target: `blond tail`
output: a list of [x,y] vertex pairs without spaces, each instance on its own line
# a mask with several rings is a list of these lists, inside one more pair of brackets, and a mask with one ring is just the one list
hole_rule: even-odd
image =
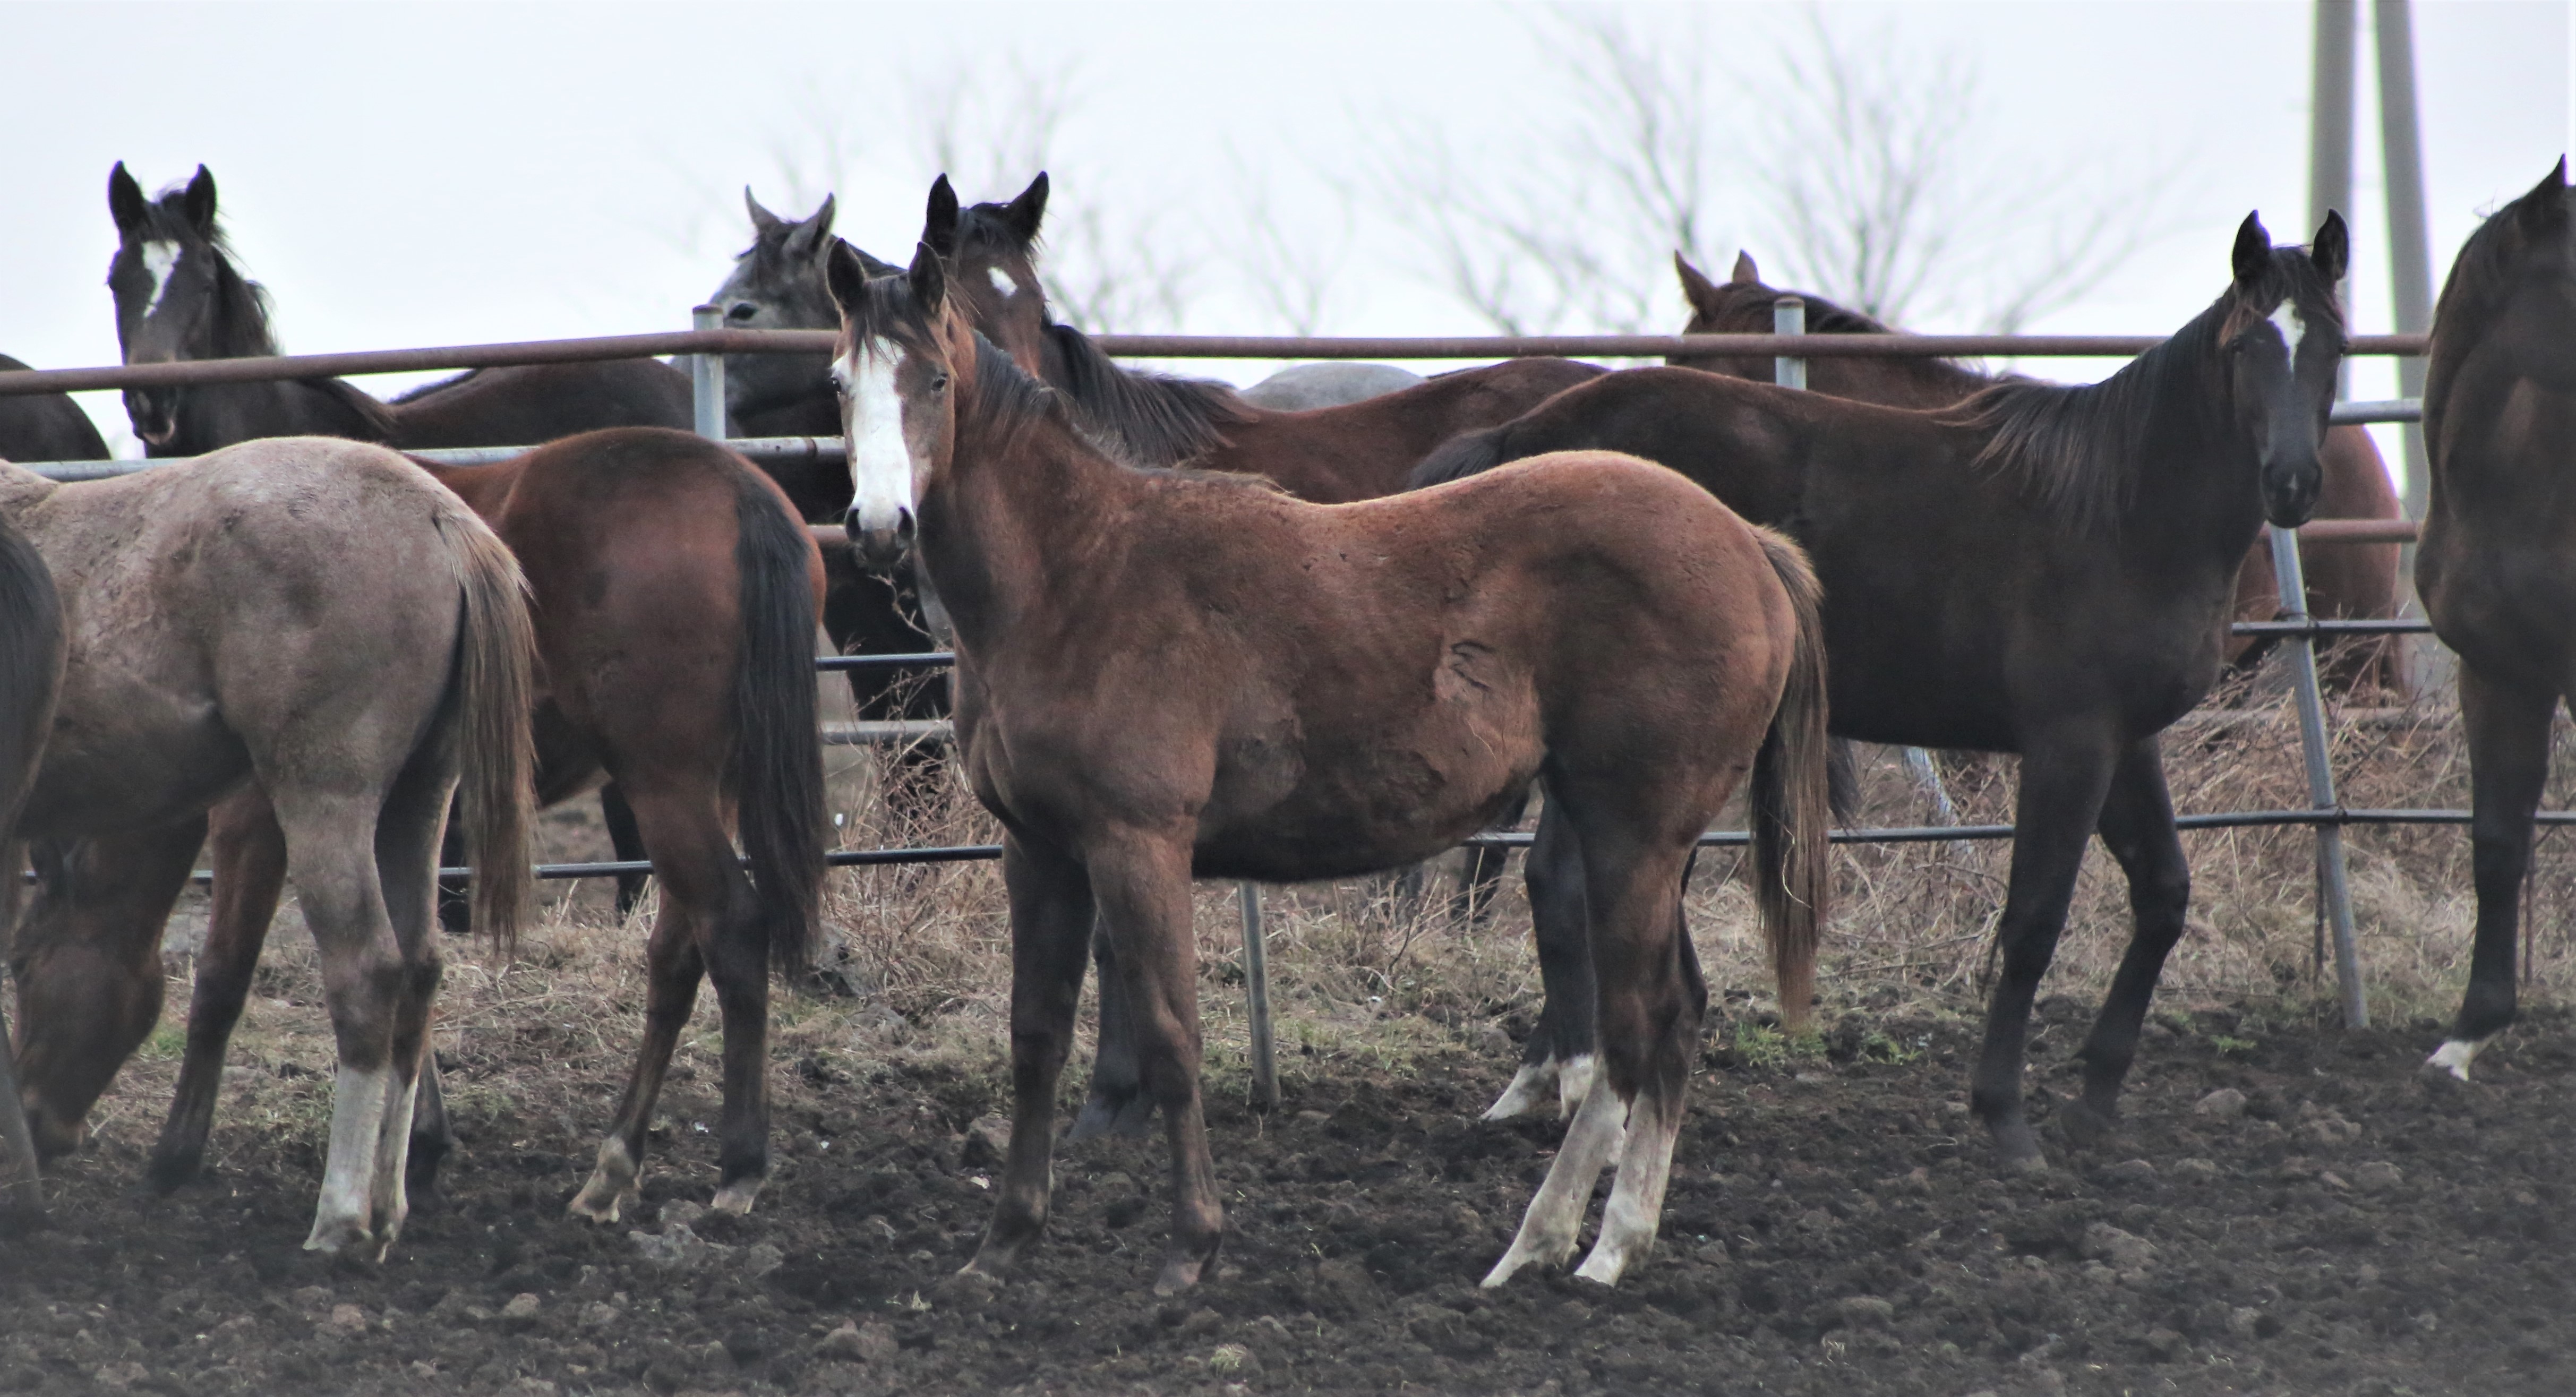
[[472,879],[472,914],[476,927],[505,951],[513,948],[534,899],[528,839],[532,822],[534,759],[531,719],[534,689],[535,648],[525,580],[513,555],[485,524],[461,505],[439,521],[463,595],[457,682],[462,692],[460,802]]

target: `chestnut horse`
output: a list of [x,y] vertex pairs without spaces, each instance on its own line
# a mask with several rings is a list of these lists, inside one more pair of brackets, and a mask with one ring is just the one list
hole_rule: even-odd
[[[827,834],[811,654],[821,557],[776,484],[722,445],[666,428],[625,428],[574,436],[493,466],[422,466],[482,515],[519,556],[533,589],[547,700],[535,713],[542,797],[549,805],[611,780],[626,794],[640,844],[664,886],[648,952],[653,987],[645,1039],[626,1100],[575,1211],[611,1221],[634,1191],[648,1117],[672,1043],[689,1013],[702,970],[715,981],[726,1027],[720,1205],[747,1210],[767,1173],[765,1051],[768,963],[802,967],[812,954]],[[112,268],[129,359],[217,357],[264,351],[271,342],[260,292],[231,266],[201,178],[142,212]],[[216,923],[200,965],[187,1066],[152,1170],[163,1189],[192,1178],[202,1156],[224,1051],[280,889],[276,830],[252,794],[215,821]],[[403,437],[397,413],[339,381],[258,385],[278,391],[226,398],[192,416],[195,390],[181,401],[179,446],[205,445],[188,432]],[[413,1184],[428,1187],[449,1140],[433,1073],[422,1103]],[[726,824],[737,805],[750,878],[737,866]]]
[[[52,719],[66,652],[59,598],[43,558],[5,517],[0,517],[0,961],[6,960],[17,912],[21,863],[15,831]],[[0,1006],[0,1204],[27,1211],[41,1206],[38,1161],[19,1094],[5,1006]]]
[[[2097,829],[2129,879],[2136,931],[2085,1048],[2084,1094],[2058,1117],[2079,1141],[2107,1133],[2160,967],[2183,930],[2189,883],[2156,738],[2215,682],[2238,563],[2265,520],[2286,528],[2303,521],[2321,486],[2317,458],[2346,337],[2333,289],[2348,264],[2345,224],[2330,214],[2310,251],[2276,248],[2253,216],[2238,230],[2229,289],[2175,335],[2098,385],[2003,382],[1950,409],[1906,412],[1684,368],[1631,369],[1566,392],[1512,424],[1455,440],[1423,463],[1422,483],[1455,480],[1524,456],[1570,449],[1631,450],[1684,472],[1750,519],[1786,527],[1810,552],[1824,586],[1835,733],[1885,744],[2020,753],[2014,858],[1998,933],[2002,959],[1971,1099],[2007,1168],[2041,1162],[2021,1093],[2028,1010],[2060,936],[2089,834]],[[1539,1074],[1591,1051],[1590,989],[1580,981],[1583,924],[1533,901],[1549,998],[1524,1071]]]
[[2433,323],[2424,397],[2424,431],[2430,466],[2430,499],[2416,561],[2416,583],[2433,629],[2460,656],[2459,695],[2471,760],[2476,929],[2468,989],[2450,1036],[2432,1056],[2426,1071],[2467,1080],[2473,1058],[2515,1015],[2515,936],[2536,811],[2547,779],[2552,717],[2563,699],[2576,695],[2576,503],[2565,490],[2569,465],[2576,460],[2576,222],[2563,159],[2534,189],[2491,215],[2465,243],[2442,290]]
[[1223,1220],[1202,1116],[1192,876],[1294,882],[1416,862],[1482,827],[1538,777],[1583,867],[1601,1003],[1603,1082],[1579,1112],[1491,1286],[1528,1264],[1568,1260],[1598,1172],[1623,1150],[1599,1239],[1580,1274],[1610,1284],[1651,1245],[1707,998],[1679,904],[1697,837],[1750,767],[1762,918],[1783,987],[1807,984],[1826,881],[1822,654],[1813,579],[1794,546],[1746,523],[1671,472],[1605,452],[1556,457],[1438,492],[1338,507],[1312,505],[1235,476],[1129,470],[1090,444],[1064,400],[971,329],[927,243],[905,277],[870,280],[854,253],[834,253],[829,282],[846,319],[834,371],[847,405],[854,546],[883,561],[914,545],[956,625],[957,741],[972,788],[1002,823],[1012,925],[1013,1128],[994,1216],[969,1270],[1004,1271],[1041,1231],[1049,1210],[1056,1084],[1069,1049],[1095,919],[1117,947],[1145,1082],[1167,1118],[1175,1223],[1157,1290],[1193,1284],[1220,1246]]
[[384,1254],[408,1210],[403,1177],[439,966],[432,911],[439,834],[462,771],[464,818],[479,874],[473,893],[480,923],[505,943],[515,935],[527,896],[532,638],[520,571],[497,536],[452,494],[388,450],[347,441],[291,438],[246,444],[195,461],[108,481],[62,485],[0,463],[0,510],[42,554],[62,593],[68,656],[52,730],[16,833],[39,842],[40,894],[15,951],[23,1091],[38,1150],[57,1155],[78,1143],[83,1117],[160,1013],[160,929],[189,875],[210,808],[251,783],[272,798],[306,921],[315,934],[339,1055],[324,1181],[308,1249]]
[[[1784,294],[1804,299],[1807,329],[1814,333],[1889,333],[1891,327],[1808,292],[1784,292],[1762,283],[1751,256],[1740,253],[1727,283],[1713,282],[1677,253],[1674,262],[1693,313],[1683,333],[1768,333],[1773,327],[1773,303]],[[1944,358],[1828,356],[1807,361],[1808,389],[1891,407],[1930,409],[1951,406],[2003,380]],[[2320,618],[2383,619],[2396,615],[2399,548],[2395,545],[2301,544],[2311,614]],[[2402,513],[2388,473],[2369,432],[2357,425],[2330,426],[2319,452],[2323,483],[2313,517],[2325,519],[2395,519]],[[2335,688],[2400,687],[2403,681],[2395,649],[2387,637],[2340,639],[2319,646],[2320,678]],[[2268,621],[2281,614],[2269,543],[2258,539],[2241,564],[2231,620]],[[1770,357],[1676,356],[1667,362],[1771,383],[1777,362]],[[2232,666],[2251,670],[2271,646],[2262,638],[2229,636],[2226,653]]]
[[[131,388],[123,396],[133,429],[152,457],[189,457],[256,437],[305,434],[341,436],[415,449],[532,445],[590,429],[650,425],[688,431],[694,423],[688,376],[659,360],[633,360],[480,369],[416,389],[388,404],[339,379]],[[202,164],[187,183],[150,200],[120,161],[111,172],[107,197],[120,244],[108,275],[125,363],[275,355],[265,290],[236,271],[218,220],[216,183]],[[603,818],[621,860],[648,857],[623,794],[612,787],[602,795]],[[645,883],[641,874],[619,878],[619,914],[632,910]],[[441,918],[461,930],[463,898],[453,888],[442,893]]]

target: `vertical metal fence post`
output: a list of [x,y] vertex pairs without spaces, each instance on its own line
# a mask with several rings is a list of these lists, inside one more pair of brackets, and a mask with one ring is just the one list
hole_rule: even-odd
[[[1774,304],[1774,333],[1780,335],[1803,335],[1805,331],[1805,309],[1803,299],[1794,295],[1777,297]],[[1780,387],[1803,390],[1807,387],[1807,364],[1803,357],[1775,356],[1775,383]]]
[[[2347,1028],[2367,1028],[2368,1016],[2354,930],[2341,826],[2327,823],[2316,828],[2320,894],[2332,939],[2341,1002]],[[2315,656],[2315,636],[2295,636],[2288,650],[2300,723],[2302,750],[2313,809],[2338,810]],[[2310,620],[2295,530],[2268,529],[2284,619],[2302,622]]]
[[[728,437],[725,408],[724,362],[722,355],[700,353],[689,357],[693,399],[693,428],[701,436],[720,441]],[[722,329],[722,311],[715,305],[698,305],[692,310],[692,328],[701,331]]]
[[1271,1005],[1266,965],[1266,946],[1259,885],[1245,881],[1239,888],[1251,1047],[1251,1068],[1254,1108],[1266,1112],[1277,1107],[1279,1100],[1272,1031]]

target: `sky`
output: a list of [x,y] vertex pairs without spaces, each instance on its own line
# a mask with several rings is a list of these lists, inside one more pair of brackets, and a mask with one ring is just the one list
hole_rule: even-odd
[[[1320,328],[1345,333],[1459,333],[1485,328],[1431,276],[1422,239],[1376,179],[1392,143],[1435,138],[1462,182],[1514,179],[1573,101],[1557,13],[1488,3],[1238,4],[1180,5],[11,4],[0,7],[0,47],[40,59],[12,65],[12,138],[0,144],[0,350],[47,368],[116,361],[104,270],[115,245],[103,185],[120,159],[151,189],[210,166],[245,270],[270,287],[285,349],[312,352],[636,332],[682,326],[748,239],[742,185],[784,212],[834,187],[844,235],[899,259],[917,232],[937,103],[957,99],[968,199],[1016,192],[1032,94],[1060,112],[1044,145],[1057,190],[1052,253],[1069,267],[1139,258],[1185,267],[1183,293],[1119,329],[1277,332],[1282,325],[1249,286],[1247,219],[1329,275]],[[1575,18],[1614,20],[1661,53],[1705,61],[1732,123],[1801,28],[1819,26],[1900,64],[1970,74],[1966,131],[1980,170],[2072,170],[2104,190],[2141,188],[2146,237],[2101,284],[2031,330],[2154,334],[2181,324],[2222,287],[2235,223],[2257,208],[2281,241],[2305,238],[2310,8],[2288,3],[1585,5]],[[2568,4],[2418,3],[2415,18],[2436,280],[2480,214],[2533,184],[2570,142]],[[2388,328],[2389,279],[2366,5],[2352,303],[2356,330]],[[1723,169],[1700,253],[1721,259],[1772,229]],[[1966,205],[1973,251],[2030,210]],[[2394,393],[2384,361],[2356,369],[2355,397]],[[83,398],[130,452],[115,394]],[[2061,377],[2099,375],[2108,363],[2038,365]],[[1717,130],[1719,166],[1752,144]],[[1268,366],[1225,364],[1215,371],[1248,382]],[[1566,208],[1571,229],[1600,210]]]

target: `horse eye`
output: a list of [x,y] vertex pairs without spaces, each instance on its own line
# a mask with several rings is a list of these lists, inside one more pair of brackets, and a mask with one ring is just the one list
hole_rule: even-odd
[[947,373],[939,373],[934,375],[931,381],[931,391],[945,391],[949,385],[950,379]]
[[745,301],[736,303],[729,308],[727,318],[732,321],[747,322],[755,318],[760,308],[754,303]]

